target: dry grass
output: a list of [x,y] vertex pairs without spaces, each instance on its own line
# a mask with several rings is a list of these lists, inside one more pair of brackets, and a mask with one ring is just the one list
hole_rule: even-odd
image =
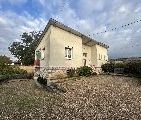
[[22,69],[26,71],[28,72],[26,73],[34,73],[34,66],[19,66],[21,70]]
[[127,119],[140,120],[141,118],[141,86],[137,83],[135,78],[122,77],[118,76],[108,76],[99,76],[84,78],[79,79],[81,80],[71,80],[57,84],[62,87],[63,87],[68,91],[65,93],[60,93],[60,94],[48,92],[44,90],[34,87],[34,80],[29,80],[19,81],[21,80],[13,81],[0,85],[0,118],[3,119],[15,120],[28,119],[33,119],[37,120],[41,119],[54,120],[59,120],[57,119],[64,120],[62,119],[69,120],[86,120],[101,119],[106,120],[104,119],[112,120],[123,119],[123,120]]

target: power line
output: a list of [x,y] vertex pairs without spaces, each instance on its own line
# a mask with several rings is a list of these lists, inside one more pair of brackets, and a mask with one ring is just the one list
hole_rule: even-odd
[[97,35],[105,33],[110,31],[119,30],[119,28],[122,28],[127,27],[131,25],[135,24],[139,22],[141,22],[141,18],[140,20],[137,20],[123,25],[119,27],[115,27],[111,29],[99,32],[98,32],[92,35]]
[[[110,31],[120,30],[118,29],[123,28],[130,26],[139,22],[141,22],[141,19],[138,20],[134,21],[133,21],[129,23],[122,25],[119,27],[114,27],[110,29],[105,30],[100,32],[98,32],[94,34],[89,34],[87,31],[86,35],[87,33],[87,36],[91,37],[91,35],[97,35],[106,33]],[[58,12],[59,12],[58,18],[56,19],[60,19],[59,18],[63,13],[66,5],[67,6],[68,6],[70,1],[66,0],[61,0],[62,3],[61,4],[60,8]],[[78,29],[81,27],[78,25],[76,25],[77,29]],[[139,45],[134,45],[137,46]]]
[[61,17],[61,16],[63,13],[65,6],[69,4],[68,2],[70,1],[67,0],[61,0],[61,5],[58,11],[59,15],[58,13],[57,19],[58,21],[59,17]]

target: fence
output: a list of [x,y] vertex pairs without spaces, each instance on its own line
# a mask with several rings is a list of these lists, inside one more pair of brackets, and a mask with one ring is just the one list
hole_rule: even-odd
[[115,74],[123,74],[124,72],[124,68],[115,68],[114,71]]

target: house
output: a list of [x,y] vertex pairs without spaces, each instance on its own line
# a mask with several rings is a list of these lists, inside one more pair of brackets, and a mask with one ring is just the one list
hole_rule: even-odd
[[100,66],[108,61],[108,56],[107,52],[108,50],[108,46],[93,39],[69,27],[53,19],[50,19],[42,34],[38,45],[35,51],[35,65],[41,67],[46,67],[44,68],[51,67],[55,67],[53,68],[60,67],[65,67],[67,68],[72,67],[74,68],[82,66],[89,66],[102,67]]

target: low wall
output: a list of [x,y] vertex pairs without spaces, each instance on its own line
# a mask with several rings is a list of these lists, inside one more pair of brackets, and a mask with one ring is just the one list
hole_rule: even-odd
[[68,71],[66,70],[71,68],[59,67],[50,67],[46,68],[42,67],[36,67],[34,73],[34,75],[35,77],[39,75],[44,78],[55,79],[63,78],[67,77],[66,71]]
[[[34,72],[34,76],[36,77],[40,75],[41,77],[46,78],[53,79],[66,78],[67,76],[67,70],[69,69],[73,69],[69,67],[47,67],[49,68],[41,67],[35,67]],[[91,69],[93,69],[93,72],[97,72],[95,73],[100,74],[102,71],[101,67],[96,67]],[[75,69],[77,69],[76,67]]]

